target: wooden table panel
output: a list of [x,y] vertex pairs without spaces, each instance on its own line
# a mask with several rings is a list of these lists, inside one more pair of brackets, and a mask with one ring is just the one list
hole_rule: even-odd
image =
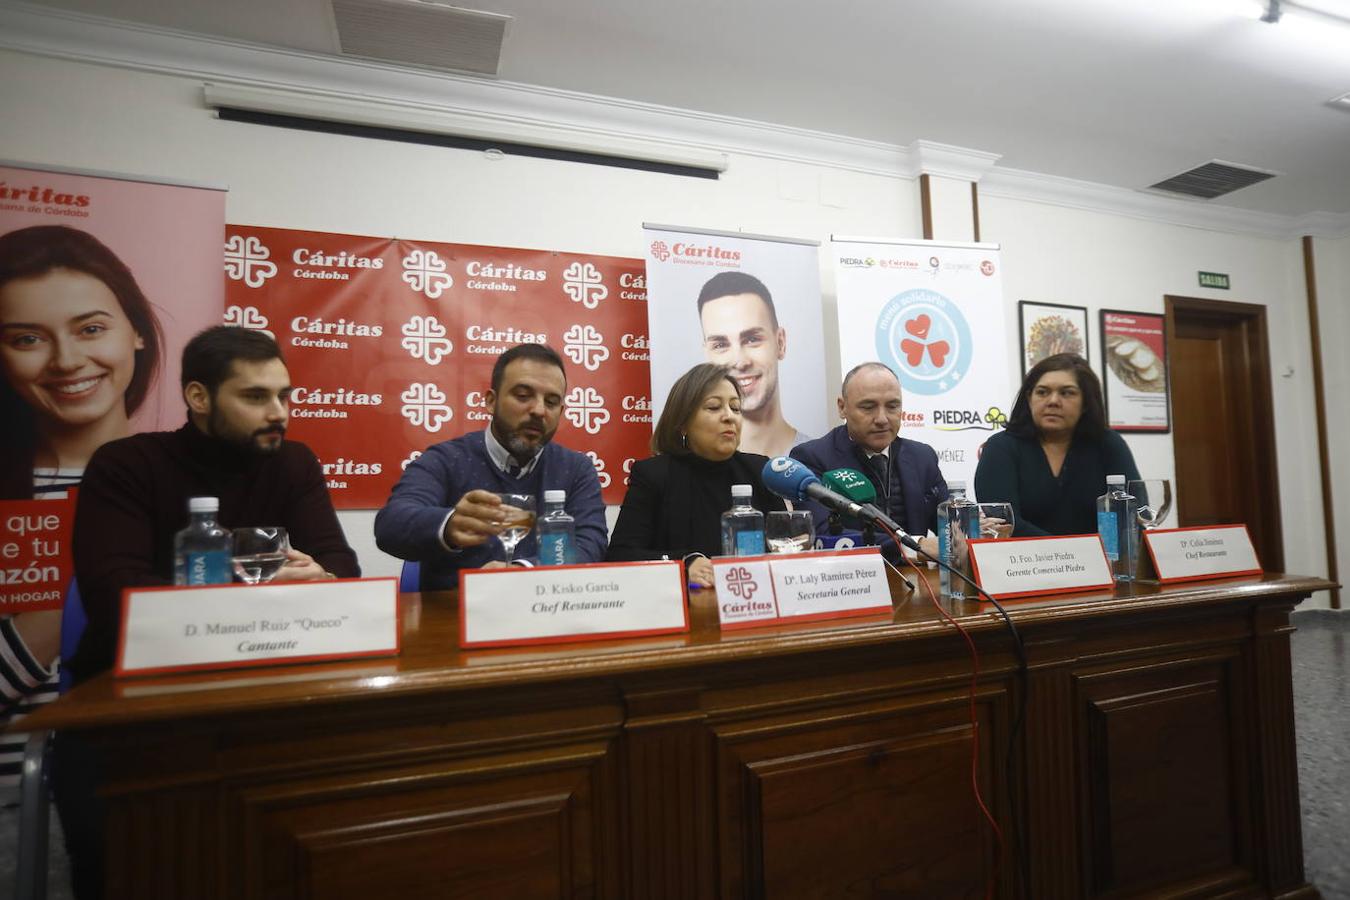
[[[475,896],[664,897],[981,896],[996,859],[995,840],[977,812],[970,789],[969,657],[964,643],[921,595],[899,595],[892,615],[720,633],[711,596],[692,596],[690,634],[526,649],[459,650],[455,596],[404,595],[404,651],[397,659],[121,680],[100,675],[34,715],[25,725],[79,730],[106,754],[110,897],[290,897]],[[950,606],[982,655],[977,704],[980,785],[1005,837],[997,890],[1003,897],[1316,896],[1302,876],[1287,613],[1325,580],[1274,575],[1168,588],[1139,583],[1111,593],[1009,602],[1030,665],[1024,682],[1005,623],[988,607],[964,600]],[[1025,695],[1025,722],[1009,757],[1009,738]]]

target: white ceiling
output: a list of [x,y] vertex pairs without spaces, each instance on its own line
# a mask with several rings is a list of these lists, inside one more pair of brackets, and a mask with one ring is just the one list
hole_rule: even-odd
[[[457,0],[459,5],[513,15],[501,58],[500,79],[731,116],[904,145],[920,139],[1002,154],[1000,165],[1136,190],[1214,158],[1282,173],[1272,180],[1208,202],[1277,214],[1350,213],[1350,112],[1326,104],[1350,89],[1350,25],[1312,24],[1291,14],[1274,26],[1235,13],[1245,0],[834,0],[689,0],[661,4],[636,0]],[[337,55],[336,32],[327,0],[41,0],[38,4],[242,41]]]

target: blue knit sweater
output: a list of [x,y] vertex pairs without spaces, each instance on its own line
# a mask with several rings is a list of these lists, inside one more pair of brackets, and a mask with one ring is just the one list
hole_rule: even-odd
[[[578,562],[595,562],[604,559],[607,547],[605,509],[593,464],[587,456],[553,443],[546,444],[535,467],[525,477],[513,478],[496,467],[488,454],[483,431],[479,431],[431,446],[405,470],[385,506],[377,514],[374,527],[377,546],[387,554],[421,563],[421,589],[437,590],[457,587],[459,569],[477,568],[491,560],[505,558],[497,540],[456,552],[447,551],[441,541],[440,529],[450,509],[470,490],[533,494],[541,507],[545,490],[563,490],[567,493],[566,510],[576,521],[576,549]],[[516,558],[532,559],[537,553],[537,541],[533,533],[516,548]]]

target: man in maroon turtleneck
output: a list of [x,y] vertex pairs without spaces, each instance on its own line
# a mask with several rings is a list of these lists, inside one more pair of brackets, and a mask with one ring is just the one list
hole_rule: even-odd
[[[358,562],[339,525],[318,460],[304,444],[284,440],[291,387],[289,375],[275,340],[260,332],[220,325],[197,334],[184,348],[181,378],[189,421],[178,431],[143,433],[104,444],[89,461],[80,490],[73,539],[76,575],[89,622],[75,656],[67,662],[79,682],[111,667],[119,628],[121,591],[124,587],[172,584],[173,536],[188,523],[188,498],[211,495],[219,499],[218,521],[225,528],[259,525],[284,526],[294,549],[275,581],[359,576]],[[97,794],[101,765],[100,753],[78,733],[60,735],[56,743],[54,785],[70,855],[73,888],[80,900],[102,896],[103,808]]]
[[172,584],[172,536],[188,522],[187,500],[195,496],[219,497],[218,522],[226,528],[269,524],[286,528],[294,551],[274,581],[358,576],[358,563],[337,521],[319,462],[305,445],[285,439],[291,381],[275,340],[261,332],[219,325],[196,335],[184,348],[181,377],[189,421],[177,431],[144,433],[104,444],[90,461],[80,491],[73,540],[76,574],[89,622],[77,653],[68,663],[79,681],[111,666],[118,632],[121,592],[124,587]]

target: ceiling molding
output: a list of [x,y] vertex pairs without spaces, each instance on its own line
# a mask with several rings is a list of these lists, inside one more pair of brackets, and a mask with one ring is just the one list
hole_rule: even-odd
[[891,144],[735,118],[495,80],[403,68],[370,60],[348,59],[187,34],[167,29],[15,3],[0,4],[0,48],[56,58],[277,91],[296,91],[341,102],[382,103],[422,110],[431,115],[477,118],[487,125],[523,129],[586,131],[597,137],[671,144],[714,152],[733,153],[902,178],[910,168],[905,149]]
[[1300,217],[1229,207],[1205,201],[1178,199],[1141,191],[1014,169],[994,168],[980,183],[980,196],[1024,200],[1216,231],[1288,239],[1300,237],[1309,223],[1325,226],[1328,221],[1340,220],[1343,225],[1350,224],[1350,216],[1320,213]]
[[905,149],[912,165],[908,175],[913,178],[924,174],[946,177],[978,183],[997,163],[1001,155],[924,140],[916,140]]
[[1315,212],[1294,218],[1296,236],[1308,235],[1328,239],[1339,239],[1350,238],[1350,213],[1344,214],[1338,214],[1326,212]]
[[1350,235],[1350,215],[1319,212],[1296,217],[1147,194],[1139,191],[997,166],[1000,155],[920,139],[904,146],[694,111],[481,78],[403,68],[373,61],[343,58],[219,39],[32,5],[0,0],[0,48],[60,59],[323,98],[334,103],[386,104],[436,117],[452,118],[539,136],[586,133],[589,137],[633,146],[674,147],[799,163],[903,179],[929,174],[980,182],[980,196],[1026,200],[1211,230],[1289,239],[1307,234],[1334,238]]

